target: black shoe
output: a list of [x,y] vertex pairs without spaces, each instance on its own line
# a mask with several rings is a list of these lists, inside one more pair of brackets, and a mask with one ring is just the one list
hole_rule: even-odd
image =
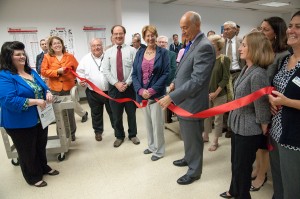
[[156,161],[160,159],[162,157],[158,157],[154,155],[152,155],[151,159],[152,161]]
[[227,195],[227,192],[223,192],[225,193],[221,193],[220,196],[221,197],[231,199],[229,198],[233,198],[233,196],[229,195]]
[[74,141],[76,140],[75,134],[72,134],[71,136],[71,140]]
[[52,170],[46,174],[49,174],[47,175],[54,176],[59,174],[59,171],[56,170]]
[[143,153],[146,154],[151,154],[152,152],[148,149],[146,149],[146,151],[145,149]]
[[176,166],[183,167],[185,166],[188,166],[188,163],[183,159],[179,159],[181,160],[176,160],[172,163]]
[[86,112],[86,113],[82,118],[81,122],[83,123],[87,121],[88,119],[88,112]]
[[102,133],[95,133],[95,140],[98,141],[102,141]]
[[200,179],[200,176],[192,177],[188,176],[190,175],[185,175],[181,177],[177,180],[177,182],[178,184],[183,185],[187,185],[193,183],[195,181]]
[[254,192],[252,191],[258,191],[263,187],[267,180],[267,176],[266,176],[263,183],[260,187],[257,188],[252,185],[251,184],[250,191]]
[[37,182],[37,183],[33,185],[36,187],[43,187],[47,186],[47,182],[43,181],[41,183]]

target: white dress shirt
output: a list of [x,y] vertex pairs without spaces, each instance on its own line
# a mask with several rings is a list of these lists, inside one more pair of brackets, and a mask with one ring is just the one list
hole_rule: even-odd
[[[110,48],[106,50],[102,64],[104,74],[106,78],[111,85],[115,85],[118,81],[117,74],[117,67],[116,63],[117,49],[117,45],[115,45]],[[135,48],[125,44],[122,44],[121,52],[122,52],[123,73],[124,77],[124,82],[129,85],[132,83],[132,77],[133,63],[135,58],[136,52]]]
[[[79,76],[87,79],[93,83],[99,88],[103,91],[108,91],[109,85],[109,84],[106,78],[103,73],[103,69],[102,64],[103,54],[98,58],[92,55],[92,53],[89,53],[83,57],[80,62],[78,66],[76,71]],[[88,88],[91,90],[94,90],[89,86],[88,84]],[[79,82],[80,82],[79,78],[78,81]]]
[[[239,65],[237,54],[238,51],[236,41],[237,39],[235,35],[231,40],[232,41],[231,45],[232,43],[232,58],[231,63],[230,70],[237,70],[242,68]],[[229,39],[227,39],[226,51],[226,55],[228,55],[228,53]]]

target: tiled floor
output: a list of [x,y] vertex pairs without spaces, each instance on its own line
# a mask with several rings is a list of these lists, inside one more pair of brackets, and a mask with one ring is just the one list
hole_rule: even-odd
[[[144,155],[143,151],[147,146],[147,139],[143,117],[141,110],[137,110],[138,136],[141,141],[141,145],[135,145],[127,139],[119,148],[114,148],[113,143],[115,139],[107,114],[105,112],[105,130],[102,142],[96,142],[91,125],[91,118],[85,123],[80,122],[81,118],[76,115],[77,123],[77,140],[72,143],[64,161],[60,162],[56,160],[56,154],[50,154],[48,158],[50,166],[60,171],[60,175],[56,176],[45,176],[44,180],[48,182],[48,186],[43,188],[38,188],[28,185],[23,178],[19,167],[13,166],[7,157],[3,142],[0,146],[0,199],[36,199],[40,198],[47,199],[118,199],[122,198],[127,199],[195,199],[218,199],[220,194],[228,189],[231,175],[230,166],[230,140],[225,138],[220,138],[220,148],[215,152],[208,152],[209,143],[205,143],[204,154],[204,162],[203,173],[200,180],[186,186],[179,185],[175,182],[178,178],[185,174],[187,168],[180,168],[172,165],[173,161],[183,157],[183,143],[176,134],[168,130],[165,131],[166,147],[166,156],[158,161],[154,162],[150,160],[151,155]],[[272,182],[268,181],[260,191],[252,193],[253,199],[270,199],[272,195]],[[51,134],[55,134],[55,126],[51,125]],[[90,112],[88,105],[83,102],[83,107]]]

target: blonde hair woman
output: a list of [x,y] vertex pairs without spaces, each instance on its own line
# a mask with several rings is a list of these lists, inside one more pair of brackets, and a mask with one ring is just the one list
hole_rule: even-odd
[[[263,97],[244,107],[234,110],[229,113],[228,123],[234,133],[231,140],[231,153],[232,175],[230,187],[228,192],[225,192],[219,195],[224,198],[233,198],[252,199],[250,194],[252,165],[255,159],[256,153],[262,140],[267,131],[267,127],[270,122],[271,114],[267,96],[263,96]],[[241,46],[239,47],[240,57],[246,61],[246,63],[241,72],[234,85],[235,99],[244,97],[260,89],[270,85],[268,79],[266,68],[273,62],[274,56],[273,50],[270,42],[264,34],[259,32],[252,32],[245,36]]]

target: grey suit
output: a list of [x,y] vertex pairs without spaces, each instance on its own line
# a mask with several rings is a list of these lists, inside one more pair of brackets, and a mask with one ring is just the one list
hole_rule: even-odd
[[[244,136],[249,136],[262,134],[261,124],[266,124],[270,123],[271,114],[269,106],[268,98],[266,95],[248,105],[244,107],[234,110],[229,113],[228,123],[234,133]],[[260,67],[254,65],[246,71],[246,67],[243,68],[240,75],[237,79],[234,85],[235,94],[234,99],[240,98],[250,94],[255,91],[270,85],[267,76],[267,71]]]
[[[231,153],[232,175],[229,193],[235,198],[250,199],[251,197],[249,191],[251,184],[251,175],[253,162],[255,161],[256,152],[264,139],[261,124],[267,124],[270,122],[271,114],[267,97],[266,95],[251,103],[248,105],[235,110],[231,111],[229,115],[228,122],[234,133],[231,139]],[[269,83],[266,70],[260,67],[254,65],[249,68],[244,67],[241,72],[234,85],[235,95],[235,99],[241,98],[269,85]]]
[[[174,85],[175,83],[175,90],[169,94],[174,104],[180,107],[191,113],[196,113],[201,111],[207,109],[209,104],[208,95],[209,82],[215,59],[215,53],[214,48],[202,32],[195,40],[190,47],[188,52],[185,54],[180,63],[175,74]],[[203,119],[199,118],[191,118],[179,117],[180,129],[182,137],[184,142],[185,154],[184,158],[188,164],[189,168],[187,175],[193,177],[200,176],[202,172],[203,154],[203,142],[202,138],[203,126]]]

